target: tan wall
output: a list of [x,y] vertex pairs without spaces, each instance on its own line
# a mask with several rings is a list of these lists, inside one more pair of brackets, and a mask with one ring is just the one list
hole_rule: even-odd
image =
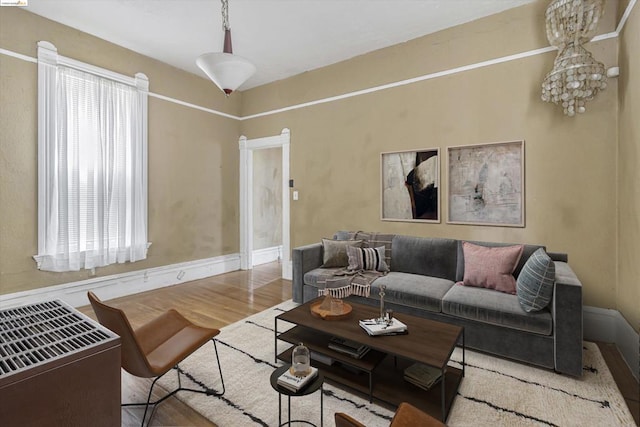
[[[152,243],[147,260],[131,264],[118,265],[97,269],[97,275],[101,276],[238,252],[238,152],[239,124],[235,121],[151,97],[149,101],[149,239]],[[37,64],[0,54],[0,295],[89,278],[89,271],[74,273],[50,273],[37,271],[33,256],[37,251]],[[36,58],[36,43],[40,40],[50,41],[57,47],[60,54],[128,75],[143,72],[150,78],[150,91],[232,114],[238,114],[241,103],[241,93],[227,100],[209,81],[17,8],[3,7],[0,11],[0,48]]]
[[[292,247],[318,241],[339,229],[384,231],[416,235],[509,242],[543,243],[552,251],[568,252],[571,264],[584,284],[584,304],[615,309],[616,243],[616,191],[617,80],[612,80],[608,88],[587,106],[587,114],[573,118],[564,116],[560,107],[540,101],[540,83],[551,67],[556,53],[548,53],[343,100],[244,121],[240,130],[250,138],[275,135],[284,127],[291,128],[291,174],[301,198],[291,203],[291,225]],[[440,147],[445,159],[447,146],[464,145],[517,139],[525,139],[526,228],[450,225],[446,223],[447,201],[446,162],[442,162],[441,200],[443,221],[439,224],[418,224],[380,221],[380,152],[388,151]],[[244,115],[309,101],[547,46],[543,18],[546,1],[533,4],[265,86],[243,92]],[[595,57],[609,66],[617,63],[617,39],[609,40],[588,45]],[[616,2],[612,3],[598,32],[605,33],[615,29]]]
[[619,85],[620,89],[619,102],[619,141],[618,164],[618,198],[619,202],[618,225],[619,242],[618,249],[619,258],[618,267],[618,285],[616,297],[617,308],[636,331],[640,331],[640,266],[638,262],[640,258],[640,123],[637,116],[640,111],[640,8],[636,4],[620,37],[620,70]]

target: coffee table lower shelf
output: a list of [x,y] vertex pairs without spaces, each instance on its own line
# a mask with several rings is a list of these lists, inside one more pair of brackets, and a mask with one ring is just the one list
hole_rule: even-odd
[[[312,359],[312,365],[318,368],[329,382],[348,387],[369,400],[371,396],[396,408],[401,402],[408,402],[437,418],[443,420],[442,408],[441,383],[436,384],[430,390],[424,390],[408,382],[403,379],[403,370],[412,364],[412,361],[396,358],[390,355],[383,356],[381,362],[374,367],[374,371],[370,372],[349,364],[358,360],[356,359],[350,360],[346,357],[336,361],[333,365],[327,365]],[[445,376],[445,413],[448,415],[463,375],[462,370],[454,367],[448,367]],[[292,347],[276,356],[281,360],[290,363]],[[315,351],[325,355],[329,351],[321,352],[316,348],[310,347],[310,351]],[[373,378],[372,391],[370,396],[370,378]],[[336,352],[332,352],[332,359]]]

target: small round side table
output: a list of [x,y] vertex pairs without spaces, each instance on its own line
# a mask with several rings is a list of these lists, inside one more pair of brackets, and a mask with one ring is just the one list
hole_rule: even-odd
[[[317,377],[299,391],[295,392],[282,387],[277,384],[278,377],[291,367],[289,365],[285,365],[278,368],[271,374],[270,381],[272,388],[279,393],[279,422],[278,420],[279,427],[285,426],[291,426],[292,423],[304,423],[316,427],[315,424],[305,420],[291,420],[291,396],[296,397],[308,395],[313,393],[320,389],[320,427],[323,427],[323,389],[324,377],[319,371]],[[282,395],[286,395],[288,400],[288,421],[282,424]]]

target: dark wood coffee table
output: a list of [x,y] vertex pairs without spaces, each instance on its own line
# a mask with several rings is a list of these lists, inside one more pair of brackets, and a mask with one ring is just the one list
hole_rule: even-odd
[[[349,302],[353,309],[350,317],[341,320],[327,321],[311,315],[309,306],[318,300],[313,300],[275,317],[275,360],[280,359],[290,363],[292,348],[277,354],[277,339],[294,344],[302,342],[313,352],[331,358],[334,362],[331,366],[312,359],[312,364],[320,369],[326,379],[349,387],[355,390],[369,395],[370,401],[375,398],[396,406],[405,401],[446,422],[450,408],[464,374],[465,359],[464,328],[397,312],[396,317],[408,326],[408,335],[371,337],[359,326],[358,320],[378,317],[379,311],[375,307]],[[441,370],[443,377],[439,384],[426,391],[404,380],[403,369],[416,362],[425,364]],[[328,348],[329,340],[333,335],[367,345],[372,349],[360,360]],[[458,342],[462,347],[462,365],[461,370],[447,365]],[[292,329],[278,333],[278,321],[285,321],[295,325]]]

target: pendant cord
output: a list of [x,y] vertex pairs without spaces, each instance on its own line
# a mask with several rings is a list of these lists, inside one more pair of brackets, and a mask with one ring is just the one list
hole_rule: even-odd
[[222,19],[223,31],[229,30],[230,29],[228,12],[228,0],[221,0],[222,6]]

